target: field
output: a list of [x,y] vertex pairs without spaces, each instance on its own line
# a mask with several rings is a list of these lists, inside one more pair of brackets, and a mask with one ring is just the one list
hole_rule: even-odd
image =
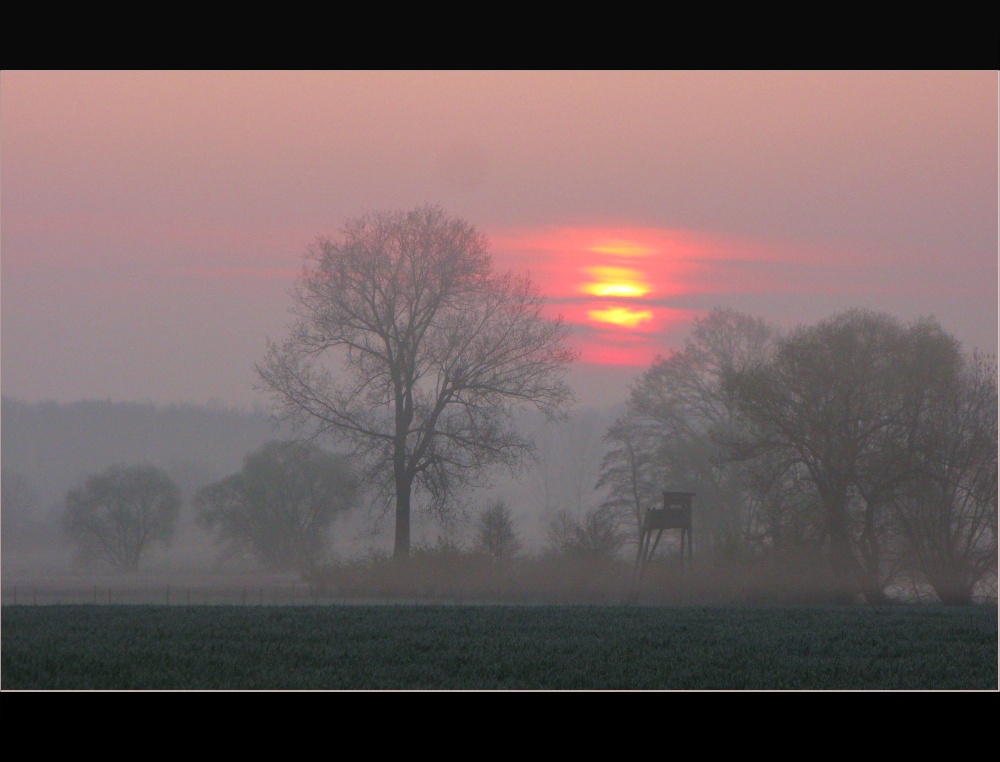
[[754,607],[574,605],[396,605],[257,606],[111,605],[3,605],[2,612],[2,687],[4,691],[212,690],[437,691],[996,691],[998,687],[998,631],[996,606],[953,608],[926,604],[883,607],[768,606]]

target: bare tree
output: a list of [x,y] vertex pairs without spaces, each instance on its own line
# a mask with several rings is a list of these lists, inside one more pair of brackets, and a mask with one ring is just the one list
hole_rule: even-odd
[[929,411],[927,424],[919,433],[914,448],[915,473],[904,489],[893,494],[894,516],[898,520],[914,569],[929,583],[942,603],[955,605],[972,603],[976,585],[991,571],[996,576],[998,547],[997,472],[997,368],[995,356],[974,354],[967,357],[956,386]]
[[202,488],[196,493],[193,504],[200,524],[217,533],[216,542],[225,546],[228,552],[248,552],[271,568],[311,573],[322,559],[329,543],[329,531],[336,517],[351,508],[357,491],[357,484],[344,457],[324,450],[314,443],[293,441],[271,441],[246,456],[241,472]]
[[607,507],[598,506],[587,509],[581,518],[577,518],[567,509],[560,510],[550,524],[547,539],[549,552],[562,556],[587,559],[613,558],[629,540],[628,533],[623,530],[620,517],[616,511]]
[[928,318],[904,326],[887,314],[852,309],[812,326],[800,328],[782,340],[773,356],[763,362],[724,372],[724,385],[739,413],[753,427],[734,440],[735,450],[755,460],[758,470],[763,464],[809,488],[822,518],[822,538],[826,546],[835,598],[847,602],[861,592],[870,603],[886,602],[885,588],[899,568],[893,546],[892,499],[912,478],[914,444],[934,399],[950,387],[960,363],[959,343]]
[[64,528],[77,546],[81,560],[104,559],[116,568],[131,572],[138,568],[142,556],[153,544],[170,544],[181,504],[179,489],[163,470],[148,464],[130,466],[117,465],[87,479],[84,485],[67,493],[62,521]]
[[665,488],[661,468],[657,467],[657,443],[648,428],[643,426],[633,415],[628,413],[614,422],[605,435],[604,442],[612,447],[602,459],[600,474],[595,489],[608,491],[602,506],[618,517],[627,536],[631,536],[633,542],[639,543],[646,510],[657,504]]
[[544,299],[527,277],[494,273],[485,237],[464,221],[449,218],[437,207],[427,206],[410,211],[369,213],[346,223],[339,240],[321,238],[308,254],[302,278],[293,293],[296,324],[283,344],[270,342],[266,357],[257,367],[261,389],[270,393],[283,414],[310,428],[314,436],[329,435],[348,446],[365,468],[366,477],[387,510],[395,504],[395,558],[407,558],[410,550],[411,496],[415,489],[424,490],[440,510],[463,487],[497,464],[515,470],[533,445],[513,427],[511,413],[517,405],[532,405],[551,419],[562,415],[573,394],[563,379],[565,368],[576,356],[565,344],[567,330],[562,321],[543,317]]
[[658,359],[634,381],[624,415],[608,430],[604,440],[612,446],[604,461],[597,487],[610,489],[605,506],[616,506],[630,514],[637,539],[646,510],[658,503],[665,489],[689,490],[698,493],[699,509],[695,516],[705,549],[738,543],[749,533],[748,497],[741,466],[724,458],[718,438],[728,438],[738,424],[736,412],[722,389],[723,372],[762,362],[773,349],[777,330],[761,320],[729,309],[716,309],[696,322],[683,351]]
[[508,563],[522,547],[521,541],[515,528],[510,507],[502,500],[496,500],[489,503],[477,518],[475,541],[476,548],[501,565]]

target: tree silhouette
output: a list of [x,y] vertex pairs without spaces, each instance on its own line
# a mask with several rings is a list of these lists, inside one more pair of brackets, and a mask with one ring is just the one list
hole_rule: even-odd
[[724,386],[736,409],[751,428],[734,437],[735,450],[774,470],[775,476],[793,474],[810,490],[820,515],[834,599],[850,603],[861,592],[870,603],[887,603],[885,589],[900,568],[892,503],[913,477],[915,445],[928,423],[928,415],[953,387],[961,362],[960,344],[930,318],[905,325],[886,314],[863,310],[849,310],[785,336],[770,359],[724,373]]
[[338,515],[352,507],[357,489],[357,484],[344,457],[325,451],[314,443],[294,441],[270,441],[245,457],[241,472],[199,489],[193,501],[199,523],[217,533],[216,540],[231,551],[248,552],[271,568],[279,570],[297,570],[305,574],[315,569],[327,549],[329,529]]
[[170,544],[181,504],[179,489],[163,470],[148,464],[130,466],[116,465],[88,478],[82,487],[69,491],[66,496],[63,526],[77,546],[80,559],[86,561],[101,557],[118,569],[131,572],[136,570],[144,553],[154,544]]
[[485,237],[466,222],[448,217],[439,207],[427,206],[412,210],[370,213],[348,222],[338,240],[323,238],[309,251],[302,277],[293,295],[296,323],[283,343],[269,342],[265,359],[257,366],[261,389],[271,394],[280,411],[320,435],[328,435],[347,446],[364,468],[366,480],[386,509],[395,506],[395,558],[407,558],[410,548],[411,496],[415,489],[426,491],[436,508],[444,510],[460,488],[496,464],[515,470],[533,445],[513,427],[511,413],[515,406],[532,405],[552,418],[561,415],[573,394],[563,380],[564,370],[576,355],[565,346],[567,330],[561,320],[543,317],[544,299],[527,277],[494,273]]

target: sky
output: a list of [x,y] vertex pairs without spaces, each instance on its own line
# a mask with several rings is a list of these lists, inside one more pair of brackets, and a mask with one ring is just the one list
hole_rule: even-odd
[[547,296],[549,315],[563,315],[580,356],[567,377],[583,404],[602,406],[625,400],[631,381],[658,356],[682,350],[693,321],[717,307],[737,309],[790,329],[856,306],[886,311],[905,321],[931,314],[969,349],[998,350],[998,72],[985,70],[834,71],[34,71],[0,71],[0,385],[4,394],[26,401],[91,399],[251,407],[267,401],[254,387],[254,363],[289,330],[292,287],[309,246],[364,212],[436,204],[488,235],[496,269],[528,273]]

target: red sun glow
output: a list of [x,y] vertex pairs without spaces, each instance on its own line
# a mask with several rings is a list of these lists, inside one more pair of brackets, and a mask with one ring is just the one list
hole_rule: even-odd
[[685,278],[696,266],[695,262],[706,255],[707,242],[692,235],[676,231],[636,228],[592,228],[547,229],[491,238],[495,248],[503,252],[504,264],[528,272],[548,298],[553,314],[560,314],[574,330],[574,340],[584,362],[606,365],[644,365],[657,354],[667,352],[666,336],[676,334],[680,326],[696,315],[693,311],[670,303],[672,299],[692,291]]

